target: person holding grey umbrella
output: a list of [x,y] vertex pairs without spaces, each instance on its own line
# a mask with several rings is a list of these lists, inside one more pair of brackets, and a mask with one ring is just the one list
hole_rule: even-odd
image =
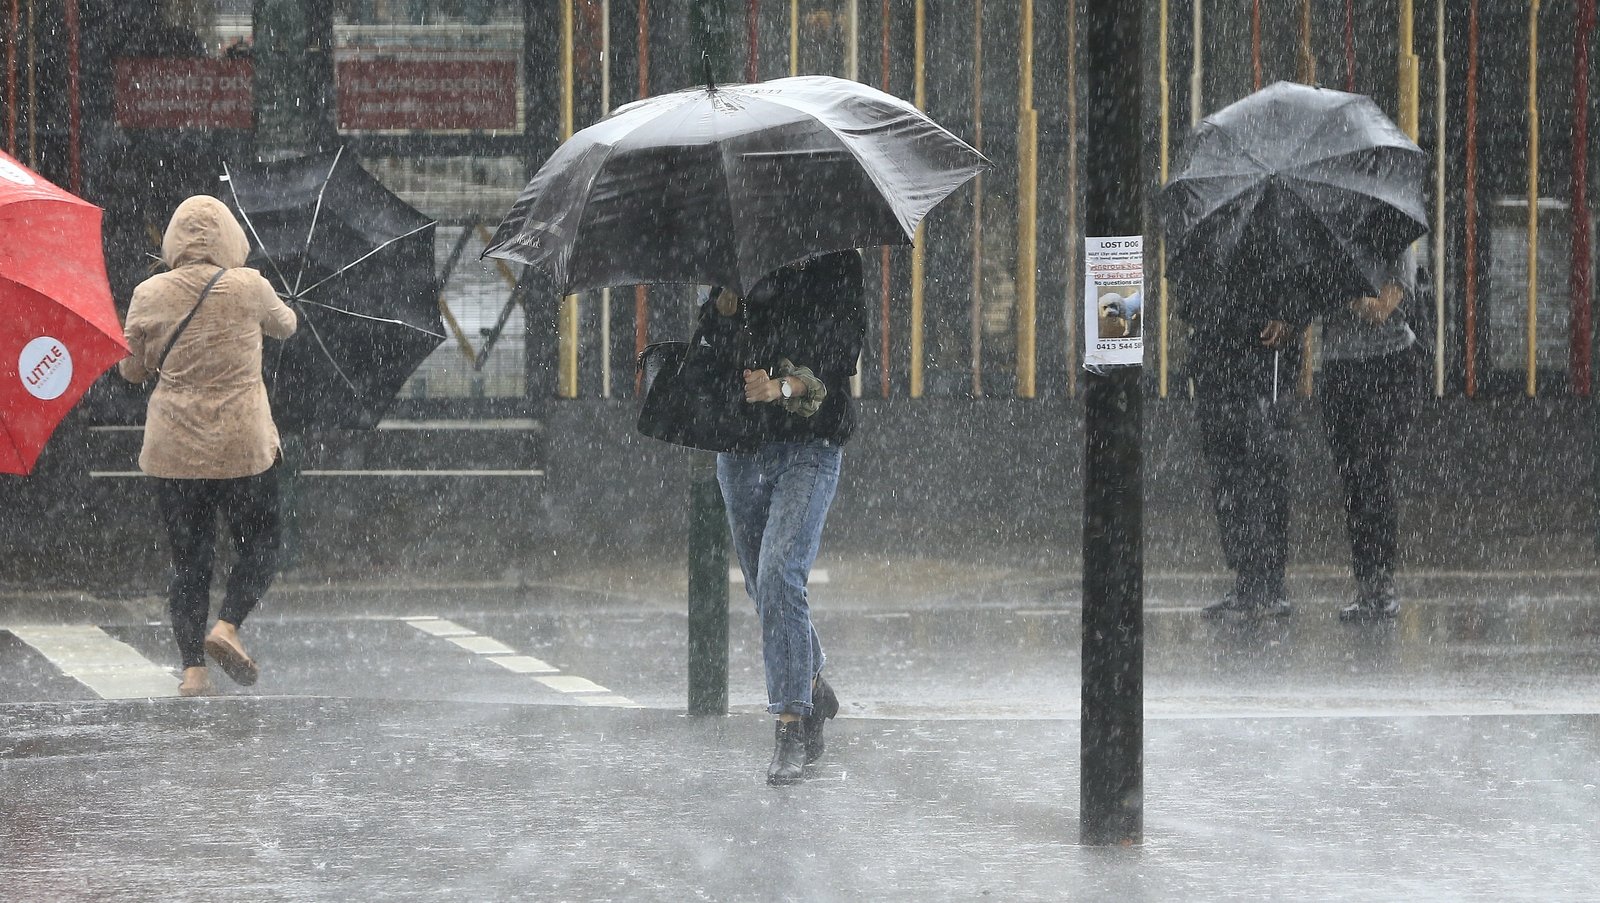
[[[1234,586],[1218,601],[1202,609],[1203,617],[1285,617],[1292,613],[1284,583],[1288,552],[1288,382],[1299,368],[1299,336],[1309,318],[1303,306],[1289,303],[1300,295],[1292,286],[1242,279],[1204,289],[1180,282],[1179,312],[1190,327],[1188,351],[1202,451],[1212,473],[1212,500],[1225,562],[1234,575]],[[1230,298],[1228,305],[1211,303],[1218,294]]]
[[743,383],[744,399],[760,422],[760,442],[750,450],[718,453],[717,473],[737,558],[760,619],[769,712],[777,716],[774,753],[766,774],[769,785],[790,785],[804,780],[804,767],[824,754],[824,722],[837,714],[840,702],[823,675],[823,646],[810,617],[807,583],[840,474],[843,445],[853,432],[855,415],[849,387],[865,336],[861,254],[850,250],[821,255],[777,270],[744,298],[729,289],[714,289],[701,311],[699,333],[722,368]]

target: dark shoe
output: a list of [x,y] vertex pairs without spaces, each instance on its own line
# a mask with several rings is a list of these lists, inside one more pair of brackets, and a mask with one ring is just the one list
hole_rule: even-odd
[[1202,608],[1200,613],[1203,618],[1213,619],[1238,614],[1244,614],[1252,608],[1249,604],[1242,602],[1236,592],[1230,590],[1217,602]]
[[778,721],[775,732],[775,749],[767,775],[767,784],[775,786],[798,784],[804,779],[805,750],[805,725],[802,720],[788,722]]
[[1284,599],[1278,598],[1252,606],[1251,613],[1257,618],[1280,618],[1292,616],[1293,611],[1292,606]]
[[1358,597],[1354,603],[1342,609],[1339,614],[1339,621],[1349,623],[1365,623],[1395,619],[1401,608],[1393,589],[1372,594],[1364,594]]
[[819,673],[813,689],[813,712],[802,719],[805,726],[805,761],[808,765],[819,759],[824,753],[825,745],[823,732],[826,720],[835,717],[839,710],[839,702],[832,688]]
[[1274,618],[1287,617],[1292,614],[1292,606],[1280,597],[1264,601],[1244,601],[1235,591],[1230,591],[1219,601],[1203,608],[1200,613],[1203,618],[1214,619],[1226,617],[1257,618]]

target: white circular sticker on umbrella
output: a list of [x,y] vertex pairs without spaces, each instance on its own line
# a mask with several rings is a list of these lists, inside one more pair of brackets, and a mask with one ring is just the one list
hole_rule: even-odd
[[28,172],[7,160],[0,160],[0,177],[24,186],[34,184],[35,180]]
[[31,395],[42,400],[52,400],[62,395],[71,384],[73,367],[71,356],[64,342],[49,336],[34,338],[24,347],[19,357],[18,372],[25,388]]

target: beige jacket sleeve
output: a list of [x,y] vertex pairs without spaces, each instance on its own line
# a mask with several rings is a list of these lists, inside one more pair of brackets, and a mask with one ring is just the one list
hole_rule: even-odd
[[145,346],[149,339],[149,334],[143,313],[140,294],[136,290],[125,318],[124,331],[125,340],[130,350],[129,355],[118,364],[119,374],[126,380],[135,384],[145,382],[152,374],[145,363]]
[[258,275],[259,289],[263,303],[263,313],[261,323],[263,334],[274,339],[285,339],[297,332],[298,316],[277,295],[266,278]]

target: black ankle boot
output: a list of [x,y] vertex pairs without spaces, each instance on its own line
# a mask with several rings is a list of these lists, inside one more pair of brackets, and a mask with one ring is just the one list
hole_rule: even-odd
[[767,775],[767,784],[776,786],[796,784],[803,780],[805,759],[805,726],[802,720],[777,722],[775,733],[775,749]]
[[805,762],[809,764],[816,761],[823,755],[825,748],[823,732],[826,720],[835,717],[840,709],[836,693],[819,673],[813,689],[813,712],[802,719],[805,724],[805,745],[806,751]]

